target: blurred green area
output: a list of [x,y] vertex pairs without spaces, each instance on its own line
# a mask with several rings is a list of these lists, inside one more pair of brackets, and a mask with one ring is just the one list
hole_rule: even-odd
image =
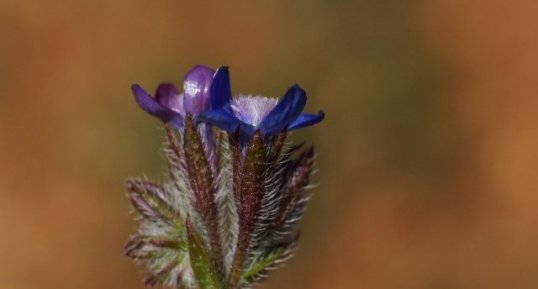
[[538,164],[537,32],[536,1],[372,1],[225,1],[23,0],[2,0],[0,7],[0,217],[0,289],[143,288],[141,268],[121,255],[122,245],[135,228],[122,185],[127,176],[144,174],[162,179],[165,165],[160,149],[164,133],[157,122],[137,109],[128,87],[136,81],[149,89],[164,80],[179,83],[186,70],[194,64],[230,65],[234,92],[279,96],[295,81],[309,92],[308,111],[326,110],[325,122],[294,134],[294,140],[314,143],[319,153],[319,166],[313,198],[303,224],[304,230],[298,255],[283,269],[277,271],[259,288],[437,288],[536,288],[538,284],[537,184]]

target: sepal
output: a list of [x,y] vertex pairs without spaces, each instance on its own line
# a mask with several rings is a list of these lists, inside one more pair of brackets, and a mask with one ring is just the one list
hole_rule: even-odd
[[245,259],[248,254],[248,250],[251,245],[251,239],[260,208],[259,208],[263,196],[265,180],[265,155],[263,139],[262,135],[258,131],[253,137],[251,142],[246,149],[244,158],[241,170],[237,172],[241,175],[233,177],[240,182],[237,186],[238,190],[236,193],[236,202],[239,219],[239,233],[230,275],[229,280],[229,285],[233,288],[237,282],[244,265]]
[[292,212],[294,207],[298,204],[306,187],[310,180],[310,176],[312,172],[314,163],[314,148],[311,146],[303,151],[296,162],[293,164],[294,168],[285,187],[284,187],[280,204],[279,213],[273,225],[275,228],[279,228],[288,219],[290,212]]
[[169,223],[175,223],[179,222],[179,214],[167,203],[164,192],[161,186],[150,182],[134,179],[128,179],[127,184],[128,195],[134,208],[142,217],[155,221],[161,221]]
[[269,268],[282,256],[283,250],[279,248],[272,250],[261,256],[256,259],[243,273],[240,278],[240,283],[247,284],[258,281],[263,278],[266,277],[266,273]]
[[164,254],[168,250],[186,251],[186,244],[183,237],[171,238],[158,238],[149,236],[139,235],[138,234],[131,237],[128,241],[124,247],[124,255],[125,255],[134,259],[143,259],[154,258],[160,254]]
[[203,239],[194,229],[189,218],[186,219],[186,232],[191,266],[199,289],[217,289],[222,288],[217,279],[218,277],[213,266],[208,252],[203,243]]
[[194,206],[198,214],[203,221],[208,232],[212,255],[212,259],[218,269],[222,271],[222,255],[218,225],[218,214],[215,202],[215,187],[211,168],[205,151],[203,142],[193,121],[191,116],[187,114],[185,120],[184,143],[185,157],[187,176],[194,195]]

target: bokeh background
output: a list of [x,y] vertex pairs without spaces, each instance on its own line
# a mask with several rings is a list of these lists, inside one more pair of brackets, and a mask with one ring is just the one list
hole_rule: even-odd
[[108,0],[0,0],[0,289],[128,289],[142,288],[143,269],[121,255],[123,243],[135,229],[123,186],[126,176],[141,175],[162,179],[165,162],[160,150],[164,134],[158,122],[138,110],[128,88],[135,81],[150,89],[162,81],[180,82],[187,69],[196,64],[231,66],[233,91],[280,96],[291,83],[298,82],[309,92],[308,111],[326,110],[325,122],[293,135],[295,140],[315,143],[319,153],[318,186],[303,223],[303,234],[298,254],[285,268],[275,272],[259,288],[469,289],[480,288],[538,288],[538,11],[538,1],[466,0],[250,1]]

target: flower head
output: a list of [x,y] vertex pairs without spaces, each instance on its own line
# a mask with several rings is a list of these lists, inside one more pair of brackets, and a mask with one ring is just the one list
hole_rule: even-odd
[[198,65],[194,67],[185,75],[183,83],[184,92],[180,94],[174,84],[168,83],[161,83],[158,87],[154,98],[141,87],[137,84],[133,84],[131,88],[136,101],[141,108],[148,113],[158,118],[163,122],[173,127],[177,128],[182,127],[186,113],[196,116],[208,110],[209,108],[209,93],[213,78],[214,70],[205,66]]
[[312,125],[321,121],[324,117],[324,113],[321,111],[317,114],[312,114],[302,113],[307,100],[306,93],[300,86],[296,84],[290,87],[282,98],[278,99],[255,96],[240,96],[233,99],[231,97],[229,74],[227,67],[220,67],[215,74],[211,90],[210,101],[211,99],[211,110],[201,114],[200,119],[210,123],[228,132],[232,133],[239,130],[241,135],[251,137],[257,130],[263,135],[269,136],[275,135],[287,130],[292,130]]
[[242,95],[232,98],[228,69],[222,66],[214,74],[212,69],[204,66],[196,66],[185,75],[182,94],[171,83],[160,84],[154,98],[136,84],[131,87],[136,100],[142,109],[165,123],[167,141],[165,150],[168,162],[168,178],[162,183],[155,183],[142,178],[132,178],[127,181],[128,196],[134,209],[140,216],[141,226],[125,245],[125,255],[144,262],[149,267],[149,276],[146,280],[147,285],[166,284],[173,288],[225,288],[232,289],[249,287],[291,256],[296,248],[299,235],[299,220],[303,214],[309,195],[307,189],[314,166],[314,147],[287,146],[287,131],[315,124],[324,118],[323,111],[316,114],[302,114],[306,101],[306,92],[297,85],[291,86],[281,99]]

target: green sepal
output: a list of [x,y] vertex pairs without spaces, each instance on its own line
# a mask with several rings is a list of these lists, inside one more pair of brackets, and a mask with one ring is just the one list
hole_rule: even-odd
[[191,267],[199,289],[219,289],[223,287],[219,285],[219,282],[215,273],[208,253],[203,243],[202,237],[198,235],[193,228],[189,218],[187,218],[186,225],[186,231]]
[[136,179],[130,179],[126,181],[129,198],[133,206],[141,215],[150,220],[159,220],[168,222],[177,228],[181,228],[183,225],[182,221],[178,212],[176,212],[172,206],[168,204],[165,198],[164,189],[159,185],[147,181]]
[[259,258],[241,275],[240,279],[240,283],[250,283],[254,281],[260,277],[266,270],[268,266],[270,266],[275,263],[276,260],[278,260],[282,253],[282,249],[275,249],[266,254]]

